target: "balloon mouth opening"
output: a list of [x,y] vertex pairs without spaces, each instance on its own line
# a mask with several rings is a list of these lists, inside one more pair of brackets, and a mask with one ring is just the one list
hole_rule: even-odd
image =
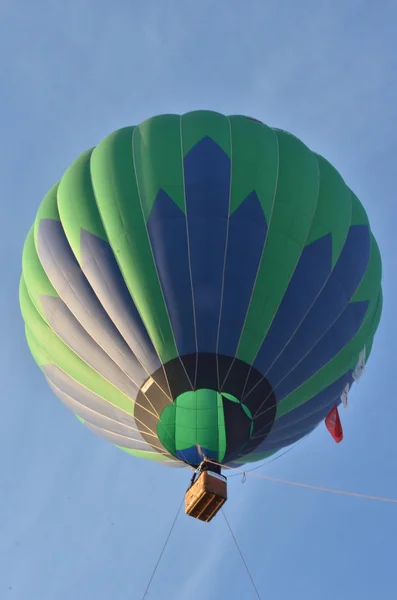
[[135,403],[134,415],[142,437],[158,451],[164,452],[196,469],[205,457],[221,464],[232,462],[257,449],[271,431],[276,416],[276,398],[270,383],[252,366],[238,359],[217,354],[201,353],[178,357],[164,364],[143,383]]

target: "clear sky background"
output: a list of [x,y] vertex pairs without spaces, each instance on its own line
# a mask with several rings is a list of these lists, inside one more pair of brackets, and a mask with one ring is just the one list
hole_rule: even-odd
[[[272,126],[288,129],[333,163],[364,204],[383,257],[384,312],[365,375],[351,393],[349,410],[341,412],[346,439],[337,447],[323,425],[295,449],[258,472],[353,491],[397,498],[397,465],[396,456],[397,400],[393,383],[396,350],[397,184],[397,5],[395,0],[144,0],[47,0],[0,0],[0,184],[1,220],[0,367],[2,384],[0,406],[0,600],[140,600],[189,481],[189,472],[168,469],[128,456],[84,429],[51,393],[27,349],[17,298],[23,242],[42,198],[74,158],[115,129],[163,112],[184,112],[199,108],[251,115]],[[230,499],[224,508],[263,598],[341,600],[394,598],[397,585],[397,505],[300,489],[249,477],[244,485],[237,476],[229,482]],[[209,526],[186,517],[182,511],[146,600],[254,600],[255,596],[221,514]]]

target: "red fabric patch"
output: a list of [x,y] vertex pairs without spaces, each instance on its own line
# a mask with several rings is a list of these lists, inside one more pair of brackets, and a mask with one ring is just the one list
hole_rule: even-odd
[[343,440],[343,431],[342,426],[339,415],[338,408],[334,407],[329,413],[325,419],[325,425],[337,444]]

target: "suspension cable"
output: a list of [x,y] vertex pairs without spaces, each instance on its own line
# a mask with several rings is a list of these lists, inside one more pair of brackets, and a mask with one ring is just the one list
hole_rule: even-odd
[[242,552],[239,545],[234,533],[229,522],[223,509],[222,508],[222,513],[232,537],[243,563],[254,590],[258,599],[261,600],[261,597],[255,583]]
[[224,469],[235,471],[242,474],[247,474],[252,477],[256,477],[267,480],[279,483],[320,491],[342,495],[355,497],[389,503],[393,503],[397,504],[397,499],[377,496],[353,492],[308,484],[270,476],[259,473],[255,473],[241,469],[221,464],[207,458],[207,462],[220,466]]
[[184,498],[179,506],[172,524],[159,556],[157,561],[154,567],[150,578],[145,591],[142,597],[142,600],[146,598],[151,585],[163,555],[165,551],[175,526],[181,509],[184,501]]

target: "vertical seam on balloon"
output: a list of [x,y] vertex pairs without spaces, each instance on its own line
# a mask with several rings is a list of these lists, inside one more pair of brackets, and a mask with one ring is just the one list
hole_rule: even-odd
[[[45,374],[46,379],[50,382],[50,387],[55,387],[61,393],[70,398],[73,402],[98,415],[125,426],[132,430],[140,433],[139,429],[135,429],[129,425],[112,417],[110,417],[90,407],[89,405],[82,402],[61,389],[50,377]],[[70,375],[55,363],[53,363],[57,368],[83,388],[89,391],[93,395],[102,400],[106,403],[112,406],[117,410],[128,416],[136,422],[138,422],[149,430],[154,437],[157,437],[148,426],[143,423],[133,415],[127,412],[122,408],[105,399],[103,396],[100,396],[95,392],[82,383]],[[156,415],[149,411],[146,411],[154,417],[156,417]],[[47,353],[41,349],[42,352],[47,355]]]
[[[188,257],[188,263],[191,289],[192,299],[193,322],[194,328],[196,351],[195,355],[196,359],[195,369],[194,382],[191,381],[178,350],[178,356],[193,391],[195,389],[196,383],[198,359],[198,351],[197,332],[193,286],[193,282],[190,258],[190,245],[188,221],[187,214],[186,191],[185,181],[184,164],[183,139],[182,132],[182,115],[179,115],[179,132],[180,142],[181,160],[182,176],[183,192],[185,212],[185,222]],[[174,439],[175,453],[177,453],[176,443],[177,431],[177,404],[175,398],[175,416]],[[181,456],[183,461],[189,464],[182,450],[178,450]],[[197,428],[197,420],[196,422],[196,430]]]
[[[96,373],[120,393],[129,398],[134,402],[133,398],[122,391],[111,381],[106,376],[99,372],[95,366],[87,361],[76,349],[72,348],[60,334],[56,331],[53,328],[47,320],[46,315],[42,315],[39,310],[38,310],[30,291],[24,279],[25,288],[30,301],[36,313],[39,320],[43,321],[44,324],[50,331],[65,347],[69,349],[71,353],[84,363],[91,370]],[[139,385],[126,373],[117,364],[108,353],[104,350],[81,324],[71,310],[68,307],[59,295],[59,300],[64,304],[67,309],[80,325],[82,329],[94,343],[108,358],[135,386],[139,391]]]
[[[306,241],[308,238],[314,221],[318,203],[320,188],[320,167],[317,158],[311,153],[314,157],[316,161],[318,177],[317,193],[315,202],[313,206],[313,210],[310,223],[307,229],[305,239],[301,247],[299,256],[296,261],[288,282],[284,290],[282,297],[278,306],[279,306],[287,291],[302,255]],[[267,329],[262,338],[262,340],[258,347],[258,351],[252,361],[253,365],[262,345],[267,336],[271,326],[278,311],[278,307],[270,321]],[[243,391],[242,397],[245,398],[245,393],[249,375],[252,369],[252,365],[251,365],[247,376]],[[269,394],[263,401],[253,417],[255,419],[256,413],[257,415],[260,409],[269,397]],[[266,378],[264,375],[260,381]],[[251,391],[257,386],[255,385]]]
[[174,436],[175,454],[175,458],[177,458],[177,460],[181,460],[181,459],[176,457],[178,451],[179,452],[181,457],[182,457],[182,461],[189,465],[190,465],[189,461],[187,460],[183,450],[177,450],[176,445],[176,430],[177,422],[176,424],[177,408],[177,398],[175,401],[175,421]]
[[[337,262],[336,260],[330,271],[322,286],[319,290],[313,301],[310,305],[303,317],[295,329],[285,345],[274,360],[272,364],[268,368],[264,376],[265,378],[271,367],[275,364],[275,363],[281,355],[292,340],[295,335],[308,315],[310,311],[314,305],[317,301],[320,295],[332,274]],[[349,225],[346,229],[346,233],[343,245],[340,249],[339,256],[340,256],[346,241],[350,227],[351,221],[352,210],[350,210],[350,218]],[[253,361],[254,363],[260,351],[260,347]],[[321,187],[321,167],[320,169],[320,189]],[[352,208],[352,204],[350,201],[350,208]],[[317,159],[317,155],[313,153],[316,157]],[[349,198],[351,195],[349,192]]]
[[[291,337],[288,341],[288,344],[299,328],[314,304],[318,298],[318,297],[332,273],[337,261],[336,261],[324,284],[318,293],[315,299],[310,306],[308,310]],[[306,384],[308,380],[307,381],[303,383],[294,390],[285,398],[282,400],[284,401],[293,393],[301,387]],[[261,413],[258,414],[260,407],[256,412],[255,416],[259,416],[265,414],[269,409],[266,410]],[[337,357],[339,353],[338,353],[327,363],[321,368],[325,368],[333,359]],[[349,226],[346,230],[345,242],[346,242],[347,236],[349,230]],[[256,383],[247,395],[248,396],[255,388],[257,384]],[[279,354],[277,358],[280,356],[285,349],[285,345],[282,350]],[[298,365],[295,365],[293,369],[288,372],[286,376],[288,376],[289,373],[294,370],[294,368]],[[339,318],[340,314],[346,309],[346,305],[344,308],[338,316],[337,318]],[[350,213],[350,224],[351,222],[352,210]],[[362,324],[363,327],[364,325],[367,320],[366,318]],[[313,377],[320,371],[318,371],[311,376]],[[358,288],[361,283],[360,281],[356,289],[358,289]],[[358,334],[361,329],[361,326],[359,330],[358,330],[356,335]],[[342,348],[340,352],[347,346],[345,344],[344,348]],[[343,245],[340,251],[341,253],[344,245],[344,244]],[[349,343],[354,340],[349,340],[348,344]],[[304,404],[304,402],[299,405],[300,406]],[[364,272],[363,277],[364,279],[365,274]],[[261,406],[263,406],[263,404],[266,400],[265,398],[265,400]],[[320,175],[321,173],[321,168],[320,170]],[[276,386],[274,389],[278,388]],[[274,360],[272,364],[274,364]],[[307,401],[311,399],[309,397],[309,399]],[[285,379],[283,378],[284,379],[280,381],[282,381]]]
[[[169,320],[167,309],[165,305],[165,301],[158,275],[157,268],[155,263],[153,251],[151,245],[144,214],[141,198],[138,177],[136,166],[135,156],[134,141],[134,137],[139,126],[133,129],[131,139],[132,159],[134,176],[137,187],[137,190],[141,209],[142,219],[146,230],[146,234],[152,257],[153,263],[155,269],[160,290],[163,296],[163,300],[166,312]],[[165,379],[169,392],[169,396],[172,400],[172,395],[167,374],[161,357],[157,349],[155,348],[160,360],[161,366],[163,370]],[[163,332],[159,329],[160,336],[164,340]],[[171,323],[170,325],[171,331],[172,331]]]
[[[318,371],[311,376],[310,379],[301,384],[299,387],[289,393],[280,403],[285,401],[289,398],[291,394],[298,390],[298,389],[304,385],[314,377],[319,372],[324,368],[333,360],[339,355],[339,352],[333,357]],[[362,324],[362,325],[358,331],[356,332],[356,336],[364,325],[365,325],[366,319],[365,319]],[[299,406],[301,406],[306,402],[310,400],[313,396],[312,395],[309,399],[299,404]],[[265,414],[269,409],[267,409],[258,415],[259,416]],[[255,389],[256,385],[257,384],[251,389],[247,395],[247,396]],[[304,318],[306,318],[307,315],[314,303],[313,302],[308,312],[306,313]],[[298,329],[300,327],[304,319],[299,323]],[[348,343],[352,342],[354,339],[353,337]],[[342,350],[347,346],[343,346],[345,347],[341,349],[340,352],[344,351]],[[295,329],[293,336],[297,331],[297,329]],[[318,393],[322,391],[322,390],[326,388],[322,388]],[[317,300],[319,293],[316,297],[316,301]],[[332,274],[333,269],[332,267],[331,272]],[[321,288],[320,293],[321,291],[324,288]],[[325,281],[328,281],[328,277],[327,280]],[[290,370],[289,374],[291,372]],[[284,346],[284,348],[283,351],[285,348]],[[279,355],[280,356],[281,352]]]
[[[292,340],[313,307],[317,301],[332,274],[337,262],[337,260],[334,265],[331,269],[328,275],[320,289],[310,305],[288,340],[279,353],[275,358],[268,368],[264,376],[265,377],[271,368],[279,358]],[[346,234],[343,246],[341,248],[340,254],[343,249],[344,245],[346,241],[350,226],[346,230]],[[260,347],[253,361],[254,363],[260,351]],[[261,345],[263,344],[264,340],[263,340]]]
[[[74,257],[87,285],[92,292],[93,296],[97,299],[98,303],[109,321],[118,332],[120,337],[131,351],[131,353],[147,374],[148,372],[139,360],[137,356],[133,353],[125,339],[112,320],[103,306],[95,291],[95,290],[86,276],[82,267],[79,262],[75,253],[71,247],[63,225],[58,205],[59,201],[58,195],[59,189],[59,185],[56,191],[56,205],[60,224],[67,243],[71,252]],[[41,262],[40,257],[36,249],[37,255],[41,265],[48,279],[52,284],[60,299],[69,311],[96,346],[101,349],[118,368],[139,388],[139,386],[133,379],[130,374],[125,371],[103,346],[81,322],[78,318],[75,313],[63,299],[60,293],[50,279]],[[103,225],[102,216],[100,212],[92,182],[91,169],[91,160],[94,149],[92,149],[88,159],[88,164],[90,180],[90,186],[95,203],[96,210]],[[80,355],[77,351],[73,350],[64,340],[49,324],[45,318],[46,322],[55,335],[65,343],[70,349],[73,352],[88,364]],[[62,273],[62,268],[52,251],[50,246],[46,243],[47,250],[51,254],[61,273]],[[76,295],[77,301],[80,307],[91,317],[91,313],[85,309],[83,304]],[[106,339],[110,346],[114,345],[106,334]],[[94,317],[93,324],[97,323],[100,327],[100,323]]]
[[[286,425],[278,427],[277,432],[285,431],[296,425],[296,424],[305,422],[315,414],[320,413],[325,410],[330,402],[322,406],[315,405],[311,411],[305,414],[300,418]],[[319,394],[315,394],[303,403],[289,411],[286,414],[290,415],[295,411]],[[332,402],[340,398],[341,392],[335,392],[332,397]],[[351,378],[352,369],[348,369],[341,377],[349,375]],[[328,388],[323,388],[325,389],[317,393],[321,393]],[[343,384],[342,391],[345,384]],[[333,385],[332,383],[329,385]]]
[[[56,396],[62,401],[58,394],[64,396],[82,408],[100,417],[108,420],[116,424],[121,425],[140,435],[142,439],[136,439],[128,436],[124,436],[133,441],[135,441],[141,444],[145,444],[153,448],[157,448],[145,440],[139,430],[126,423],[123,423],[115,419],[97,411],[77,400],[61,389],[49,378],[45,376],[49,383],[49,387],[54,389]],[[121,435],[114,431],[93,423],[91,424],[95,426],[99,429],[103,429],[116,434]],[[70,407],[63,403],[73,414],[81,416],[77,411],[75,411]],[[159,441],[158,437],[153,433],[145,433],[149,436],[154,438]],[[123,412],[135,421],[135,417],[124,411]],[[91,423],[91,421],[82,417],[89,423]],[[161,450],[160,446],[158,449]]]
[[[148,426],[135,417],[135,415],[128,413],[120,407],[114,404],[104,397],[98,394],[97,392],[92,390],[83,383],[79,381],[74,377],[68,373],[63,368],[56,364],[39,342],[29,326],[25,324],[27,330],[30,336],[35,342],[40,351],[48,358],[50,364],[54,365],[58,370],[62,372],[65,376],[73,381],[79,386],[83,388],[92,394],[96,396],[105,402],[128,415],[134,419],[135,421],[140,423],[147,429],[156,437],[156,433],[151,430]],[[45,378],[52,382],[51,378],[46,376],[46,375],[42,368],[41,369],[45,377]],[[131,399],[132,408],[135,404]],[[151,415],[150,411],[146,411]]]
[[[315,343],[285,375],[277,384],[273,389],[274,392],[280,384],[289,376],[304,359],[318,344],[333,326],[345,311],[350,304],[350,301],[354,294],[360,286],[366,274],[367,270],[366,268],[359,283],[358,283],[356,288],[352,293],[352,295],[341,311],[337,315],[334,320],[318,339],[317,339]],[[368,311],[360,327],[355,334],[343,347],[340,351],[336,354],[324,365],[306,381],[290,392],[288,396],[297,390],[305,384],[337,357],[344,348],[353,341],[367,321],[369,317]],[[256,411],[255,415],[262,415],[266,411],[259,413],[260,408],[266,402],[267,397]],[[255,389],[259,382],[250,390],[246,397]],[[370,254],[367,265],[367,267],[371,259],[371,254]],[[336,262],[332,270],[336,267]]]
[[[121,339],[125,342],[131,353],[136,359],[146,373],[150,375],[136,355],[132,351],[130,347],[104,308],[94,289],[85,274],[82,267],[77,259],[73,250],[70,245],[63,226],[58,206],[58,187],[56,196],[59,221],[64,233],[65,239],[68,244],[71,251],[75,258],[82,275],[88,286],[110,322],[120,334]],[[91,334],[82,324],[73,311],[69,307],[62,298],[59,292],[48,276],[41,262],[39,254],[36,250],[39,261],[47,277],[53,286],[59,297],[71,314],[90,338],[106,355],[127,378],[130,379],[139,390],[139,385],[133,379],[114,359],[96,339]],[[104,379],[116,389],[118,389],[114,384],[91,365],[75,350],[70,346],[66,342],[50,325],[47,321],[47,319],[43,319],[52,332],[79,358],[90,368]],[[92,151],[89,157],[89,165],[90,185],[98,214],[103,225],[103,220],[99,208],[93,185],[91,173],[91,163]],[[51,254],[55,262],[58,263],[50,247],[46,242],[46,247]],[[35,304],[28,289],[28,293],[34,306]],[[157,414],[157,411],[148,399],[148,401]],[[78,301],[82,308],[84,309],[83,303]],[[95,318],[94,323],[100,324]],[[112,346],[112,340],[108,341]],[[109,242],[109,247],[113,250]],[[63,269],[59,269],[61,273]],[[107,236],[105,227],[104,230]]]
[[[116,255],[110,242],[108,241],[122,278],[124,282],[140,318],[143,326],[145,329],[153,346],[154,351],[158,357],[160,365],[163,365],[157,351],[155,345],[152,340],[149,333],[146,329],[145,324],[139,309],[131,295],[129,287],[125,279],[123,271]],[[95,193],[94,186],[92,186],[93,191],[96,204],[97,204],[98,212],[107,236],[109,240],[106,230],[105,220],[102,217],[99,205]],[[139,358],[131,351],[149,378],[151,377],[150,371],[146,368]],[[120,204],[117,200],[117,195],[116,198],[116,204],[121,222],[124,223],[122,212],[120,208]],[[154,381],[158,388],[171,400],[171,394],[168,386],[169,395],[168,396],[167,391],[162,389],[158,383]],[[158,417],[160,418],[155,407],[153,405],[148,396],[144,395],[149,404],[153,409]],[[145,353],[146,354],[145,350],[141,344],[139,344]],[[126,340],[125,340],[128,347],[131,348]],[[113,322],[109,315],[109,319]],[[119,331],[116,325],[114,324],[118,331]],[[120,331],[120,335],[124,338]]]
[[[219,311],[216,347],[217,382],[218,390],[220,389],[219,360],[218,354],[220,337],[224,293],[225,279],[229,237],[230,221],[230,213],[232,189],[233,174],[233,143],[231,122],[229,116],[227,116],[229,130],[230,144],[230,167],[229,190],[228,214],[227,219],[226,236],[224,254],[224,258],[222,276],[222,280],[221,295]],[[218,440],[218,448],[219,446],[219,438]],[[218,439],[219,437],[219,430],[218,432]]]
[[[105,376],[98,371],[83,358],[72,349],[50,326],[37,310],[31,298],[28,288],[26,286],[26,290],[33,307],[36,311],[38,318],[42,320],[45,328],[46,326],[52,334],[56,336],[65,347],[69,349],[71,353],[89,369],[93,372],[97,374],[113,388],[119,393],[131,402],[132,407],[134,407],[136,401],[130,396],[126,394],[119,389]],[[33,333],[31,328],[25,323],[26,326],[41,352],[47,356],[49,360],[69,377],[86,389],[102,398],[111,405],[114,404],[101,396],[73,377],[58,365],[38,341],[36,336]],[[145,398],[155,411],[155,414],[143,407],[147,412],[155,417],[159,417],[156,410],[155,410],[146,394],[144,394]],[[135,384],[138,391],[140,387]],[[121,411],[121,408],[117,406]]]
[[222,390],[237,357],[239,348],[245,327],[253,297],[264,254],[266,247],[272,220],[276,199],[278,184],[280,156],[278,139],[276,134],[273,129],[272,132],[275,137],[277,149],[277,171],[275,183],[271,210],[270,212],[269,221],[266,233],[266,237],[263,246],[260,259],[258,265],[256,274],[252,289],[243,324],[241,329],[239,338],[233,359],[222,384],[221,389]]
[[[139,200],[141,209],[142,217],[145,228],[150,250],[156,274],[160,292],[162,296],[165,312],[167,316],[170,329],[176,352],[189,381],[189,378],[183,363],[179,355],[177,347],[174,333],[171,322],[160,279],[149,234],[145,217],[143,208],[138,174],[136,167],[134,143],[134,136],[139,127],[134,129],[132,137],[132,149],[133,165]],[[164,364],[160,356],[160,360],[170,393],[170,397],[172,398],[172,394],[168,378]],[[163,338],[163,333],[160,328],[160,333]]]
[[[338,358],[341,353],[351,344],[354,343],[357,337],[362,334],[363,329],[368,326],[368,322],[371,318],[371,324],[375,316],[378,304],[374,305],[371,311],[367,311],[366,315],[359,329],[355,333],[353,337],[326,363],[308,379],[302,383],[293,390],[284,398],[278,403],[278,406],[281,406],[292,394],[296,392],[302,387],[308,383],[316,376],[322,371],[333,361]],[[318,390],[315,394],[319,393],[327,387],[329,384],[328,382],[324,387]],[[267,409],[261,413],[256,413],[255,416],[260,416],[266,413],[268,409]],[[307,400],[299,404],[298,406],[302,406],[305,402],[310,400],[313,396]],[[255,389],[256,385],[252,389],[247,396]],[[283,378],[278,385],[285,379]],[[275,389],[279,386],[277,386],[273,389]]]
[[[104,350],[104,349],[89,332],[86,328],[82,326],[80,322],[61,297],[58,295],[53,299],[60,302],[65,307],[66,311],[70,314],[71,318],[75,320],[78,326],[81,330],[83,336],[87,336],[87,342],[93,344],[93,349],[97,352],[102,352],[121,373],[139,389],[140,385],[126,370],[119,365],[109,353]],[[40,311],[30,290],[24,278],[25,285],[30,299],[37,312],[56,336],[77,356],[87,364],[92,367],[93,366],[84,359],[79,349],[73,347],[67,343],[62,331],[58,332],[49,321],[45,311]],[[47,298],[50,296],[42,295]],[[112,383],[109,378],[108,381]],[[79,340],[75,338],[77,342]]]
[[[344,384],[340,392],[337,392],[332,396],[332,400],[326,404],[320,407],[320,409],[317,405],[314,409],[307,413],[302,417],[286,425],[282,426],[277,429],[277,432],[285,432],[300,423],[303,423],[313,416],[317,413],[322,413],[325,409],[329,412],[329,406],[330,402],[340,404],[340,395],[343,390]],[[307,400],[286,413],[289,415],[314,398],[318,394],[314,394],[312,397]],[[349,369],[340,377],[347,376],[350,372],[350,378],[353,370]],[[325,388],[318,393],[320,393],[328,388]],[[290,433],[286,437],[290,437]],[[285,437],[281,439],[286,439]]]
[[[355,338],[362,333],[364,327],[368,329],[365,338],[364,345],[366,345],[368,341],[369,337],[374,337],[375,332],[371,333],[374,323],[379,317],[378,313],[379,309],[379,305],[381,296],[381,289],[378,294],[377,301],[374,305],[372,311],[367,315],[358,331],[357,331],[355,335],[348,343],[349,344],[354,342]],[[313,377],[319,374],[322,369],[326,368],[329,363],[339,356],[340,353],[344,351],[347,346],[346,345],[325,365],[311,377]],[[311,378],[306,381],[280,401],[280,405],[286,402],[290,396],[294,393],[301,387],[310,381]],[[322,388],[313,395],[308,400],[297,405],[285,414],[288,414],[297,408],[303,405],[317,394],[321,392],[326,388]],[[370,324],[367,323],[370,319]],[[343,376],[343,374],[339,376]]]
[[[132,354],[149,378],[150,376],[150,372],[145,366],[137,354],[133,350],[128,342],[120,330],[117,325],[110,316],[105,307],[103,307],[106,312],[123,339],[124,339],[127,346],[131,351]],[[135,338],[138,345],[143,353],[149,358],[149,356],[146,350],[137,338]],[[145,326],[137,308],[133,300],[130,295],[131,300],[135,307],[141,320],[143,328]],[[105,280],[103,280],[109,293],[112,291]],[[100,264],[94,256],[94,259],[99,270],[101,269]],[[158,356],[150,337],[149,338],[150,342],[153,346],[154,351],[156,354]],[[118,264],[116,263],[120,273],[121,277],[124,279]],[[109,242],[109,247],[113,250],[111,245]],[[126,288],[129,294],[128,286]],[[159,363],[161,362],[159,358]]]
[[[137,354],[133,350],[125,337],[106,309],[103,305],[100,298],[97,296],[100,303],[103,309],[110,319],[122,338],[130,349],[133,355],[142,367],[149,377],[150,376],[150,372],[144,365]],[[116,265],[121,277],[125,284],[125,280],[116,257],[109,239],[108,240],[108,244],[116,263]],[[144,354],[149,358],[148,354],[142,343],[135,337],[136,342],[143,354]],[[98,269],[103,276],[100,263],[95,255],[92,260],[95,261],[96,265]],[[144,323],[140,314],[133,300],[130,295],[131,300],[135,307],[137,311],[143,327],[145,327]],[[112,291],[107,282],[103,277],[103,283],[106,287],[109,293],[113,292]],[[156,351],[153,344],[151,340],[150,341],[153,346],[155,353]],[[84,274],[83,265],[81,269]],[[130,294],[127,285],[126,287],[129,294]],[[95,292],[94,286],[91,286],[94,291]],[[98,210],[100,215],[99,205]],[[89,281],[88,276],[87,279]]]
[[189,233],[188,210],[186,199],[186,188],[185,175],[184,154],[183,137],[182,128],[182,115],[180,115],[180,126],[179,130],[180,136],[181,156],[182,164],[183,187],[185,210],[186,233],[187,237],[188,262],[190,279],[192,299],[193,320],[195,337],[196,353],[195,374],[192,389],[196,388],[198,365],[198,344],[197,327],[196,312],[194,291],[192,267],[191,264],[190,238]]
[[[131,295],[130,289],[125,277],[117,255],[114,250],[109,238],[106,225],[106,220],[102,217],[100,206],[98,202],[93,183],[92,176],[91,161],[92,163],[92,154],[90,159],[90,167],[91,185],[93,194],[97,208],[104,230],[106,234],[108,243],[122,278],[130,295],[131,300],[135,307],[141,320],[143,326],[146,330],[154,350],[159,358],[159,362],[161,363],[161,359],[158,355],[155,345],[152,340],[149,333],[146,328],[144,321],[138,306],[135,303]],[[124,227],[125,231],[129,231],[125,224],[123,214],[117,195],[114,196],[115,202],[120,220]],[[150,372],[145,367],[137,355],[136,357],[138,361],[149,377],[150,377]],[[147,354],[145,349],[141,343],[137,340],[138,343],[144,353]],[[128,347],[130,347],[126,339],[125,341]],[[114,325],[119,332],[119,330],[115,324]],[[125,339],[121,332],[120,335]],[[95,150],[94,148],[93,154],[94,154]]]
[[[177,352],[177,357],[179,360],[190,384],[193,387],[184,364],[179,354],[173,329],[163,291],[160,280],[156,262],[154,256],[153,250],[144,214],[141,195],[138,175],[136,167],[134,143],[134,137],[135,133],[138,128],[133,130],[132,143],[132,147],[133,163],[138,194],[141,208],[142,216],[147,235],[148,241],[159,286],[163,299],[164,306],[168,319],[171,332],[174,342],[175,348]],[[161,359],[161,361],[163,370],[170,393],[172,399],[172,394],[166,369]],[[175,428],[175,444],[176,442],[176,426]],[[182,162],[183,160],[183,154],[182,156]]]
[[[318,180],[317,193],[316,200],[314,205],[310,224],[306,232],[306,236],[301,248],[299,256],[296,261],[293,269],[290,276],[288,283],[285,288],[278,307],[279,307],[281,302],[285,295],[287,291],[300,260],[304,249],[307,238],[308,239],[314,221],[315,215],[317,209],[320,187],[320,173],[319,164],[316,158],[316,162],[318,169]],[[262,338],[262,340],[258,347],[258,350],[253,359],[252,364],[254,363],[259,352],[268,334],[272,324],[279,309],[277,308],[270,321],[267,329]],[[245,397],[245,393],[249,375],[252,369],[252,365],[251,364],[249,371],[244,387],[243,392],[243,397]],[[269,396],[262,402],[262,406],[266,401]],[[261,380],[262,380],[266,377],[264,376]]]
[[[115,437],[121,438],[127,440],[131,439],[126,436],[121,435],[123,434],[118,434],[92,424],[88,421],[87,429],[92,431],[92,434],[96,432],[92,430],[95,428],[108,434]],[[154,454],[159,454],[165,456],[172,456],[167,453],[155,450],[155,447],[148,445],[153,448],[153,452],[146,450],[131,448],[124,444],[123,447],[133,450],[142,451]],[[110,443],[114,445],[121,445],[114,442],[116,441],[112,441],[104,436],[101,436],[98,432],[98,435]]]
[[[45,315],[44,321],[55,335],[77,356],[90,367],[116,388],[130,398],[130,395],[117,386],[110,378],[105,376],[95,367],[93,362],[89,362],[90,359],[87,353],[87,358],[84,358],[83,354],[79,348],[75,348],[67,342],[64,336],[56,331],[47,319],[47,315]],[[82,326],[82,330],[94,344],[96,348],[87,348],[88,352],[92,351],[90,355],[95,355],[98,351],[102,352],[108,359],[129,381],[133,383],[138,391],[143,383],[140,384],[131,376],[126,373],[112,358],[109,354],[105,352],[102,348],[89,334]],[[69,311],[73,318],[78,322],[76,318],[66,305],[61,298],[57,299],[63,303],[67,311]],[[152,405],[153,409],[157,415],[156,408]],[[29,295],[34,306],[33,298],[32,299],[28,290]],[[97,357],[101,359],[100,354]]]
[[[330,385],[329,381],[325,386],[319,389],[307,399],[295,405],[289,410],[285,413],[278,418],[281,418],[286,414],[289,414],[302,406],[312,399],[318,394],[324,391]],[[311,380],[307,380],[300,385],[287,396],[281,400],[278,406],[283,405],[291,396],[293,394]],[[313,377],[319,374],[322,369],[326,368],[329,363],[333,360],[338,357],[341,352],[346,348],[346,346],[337,354],[325,365],[318,372],[313,375]],[[338,371],[337,377],[339,378],[342,377],[348,373],[349,369],[345,371],[342,369]],[[372,315],[372,319],[371,326],[376,316],[376,309]],[[257,416],[261,416],[266,413],[270,409],[266,409],[261,413]],[[356,335],[359,335],[365,325],[363,325],[357,333]],[[354,338],[350,341],[353,342]]]

